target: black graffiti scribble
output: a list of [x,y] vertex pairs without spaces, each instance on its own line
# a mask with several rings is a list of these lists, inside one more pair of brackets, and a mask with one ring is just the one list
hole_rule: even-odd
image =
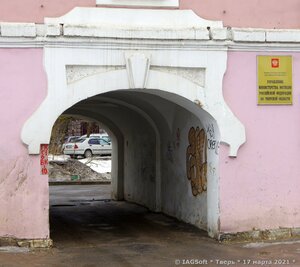
[[191,182],[192,192],[194,196],[196,196],[207,190],[207,142],[206,135],[204,129],[197,128],[191,127],[188,134],[189,145],[186,152],[186,161],[187,177]]
[[207,127],[207,131],[206,129],[208,135],[209,135],[210,138],[215,138],[215,134],[214,125],[213,124],[209,124]]
[[214,150],[216,155],[218,155],[219,145],[219,141],[216,140],[216,138],[214,126],[213,124],[209,124],[206,129],[206,130],[208,137],[207,141],[208,143],[208,149],[210,150]]

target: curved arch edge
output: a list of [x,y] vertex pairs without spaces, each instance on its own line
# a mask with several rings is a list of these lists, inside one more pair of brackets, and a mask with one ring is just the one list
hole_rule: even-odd
[[[28,154],[39,154],[40,144],[49,143],[52,126],[59,115],[75,104],[83,100],[96,95],[111,91],[120,90],[129,90],[128,76],[125,69],[123,70],[116,70],[89,76],[79,81],[58,90],[49,83],[49,90],[55,91],[55,93],[48,94],[45,100],[34,114],[27,120],[22,129],[21,136],[22,141],[28,145]],[[246,141],[245,128],[239,120],[235,116],[229,108],[223,98],[221,90],[214,90],[213,97],[207,95],[203,87],[201,87],[190,81],[182,77],[176,77],[175,75],[155,70],[149,70],[148,80],[144,90],[151,91],[153,87],[156,90],[161,90],[167,93],[176,94],[185,98],[193,102],[201,108],[208,112],[217,122],[219,126],[221,134],[221,142],[230,145],[229,157],[236,157],[239,148]],[[99,88],[98,84],[104,85]],[[189,91],[184,89],[189,87]]]

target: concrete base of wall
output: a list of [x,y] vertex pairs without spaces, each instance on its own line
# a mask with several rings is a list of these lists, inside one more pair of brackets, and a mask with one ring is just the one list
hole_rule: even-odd
[[221,242],[247,242],[251,241],[255,242],[260,241],[267,241],[284,240],[300,238],[300,228],[278,228],[280,229],[262,230],[255,230],[246,232],[230,233],[220,233],[218,239]]
[[50,239],[18,239],[11,237],[0,237],[0,247],[5,246],[15,246],[19,247],[38,248],[51,248],[53,245],[53,241]]

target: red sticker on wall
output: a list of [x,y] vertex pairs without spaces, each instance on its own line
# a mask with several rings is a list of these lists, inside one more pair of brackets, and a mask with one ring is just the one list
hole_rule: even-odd
[[41,144],[40,149],[40,158],[41,174],[44,175],[48,175],[48,144]]

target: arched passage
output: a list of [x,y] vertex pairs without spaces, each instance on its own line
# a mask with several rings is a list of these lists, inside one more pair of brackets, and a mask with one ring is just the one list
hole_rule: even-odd
[[[143,205],[154,211],[160,211],[208,231],[213,237],[213,220],[218,219],[218,149],[219,131],[215,120],[206,112],[190,101],[178,96],[167,93],[162,93],[158,90],[152,90],[151,94],[143,90],[118,90],[88,98],[79,102],[68,109],[63,113],[91,118],[105,124],[108,128],[114,140],[112,173],[113,195],[117,199],[123,199]],[[188,148],[190,144],[189,135],[191,129],[199,129],[205,133],[205,140],[197,139],[205,149],[204,153],[197,151],[198,155],[203,156],[199,166],[205,166],[205,170],[200,174],[196,166],[192,168],[196,176],[189,180],[187,173]],[[206,135],[213,129],[215,145],[214,149],[208,146]]]
[[[66,23],[77,32],[83,39],[70,38],[62,41],[51,40],[44,49],[44,65],[48,80],[48,95],[38,109],[24,125],[21,136],[24,143],[28,145],[29,155],[39,154],[40,144],[49,142],[52,126],[59,115],[65,112],[84,115],[106,123],[118,140],[117,181],[121,186],[117,186],[117,195],[168,214],[207,230],[211,236],[217,236],[219,229],[219,202],[218,143],[222,142],[230,145],[230,156],[236,156],[238,148],[245,142],[245,131],[243,126],[235,117],[223,99],[222,90],[223,76],[226,70],[227,50],[201,44],[202,32],[207,39],[207,27],[223,28],[221,22],[206,21],[189,12],[180,11],[172,12],[141,11],[148,18],[136,37],[135,19],[128,21],[128,28],[116,32],[114,26],[120,17],[118,12],[108,18],[100,15],[108,10],[95,9],[87,14],[88,10],[78,8],[65,16],[54,19],[47,19],[47,23],[60,25]],[[165,24],[166,15],[181,23],[173,29],[166,29]],[[103,36],[95,31],[93,25],[109,25]],[[190,168],[197,173],[207,174],[200,183],[195,181],[196,173],[186,171]],[[162,41],[160,33],[162,28],[171,33]],[[83,28],[78,30],[82,18],[87,19]],[[121,10],[126,14],[139,14],[140,12]],[[154,31],[152,15],[156,17]],[[179,28],[186,23],[188,28]],[[203,181],[207,179],[207,185],[203,186]],[[197,153],[191,156],[198,149]]]
[[[199,90],[193,90],[186,92],[179,89],[192,87],[192,83],[185,79],[179,78],[179,83],[172,81],[173,75],[159,73],[160,77],[152,76],[156,79],[170,80],[169,86],[174,91],[167,89],[167,85],[155,82],[151,85],[161,89],[126,89],[120,90],[115,86],[127,85],[127,77],[124,72],[117,70],[88,77],[67,85],[66,90],[54,89],[47,97],[39,109],[23,128],[23,141],[29,144],[29,153],[38,153],[39,144],[49,142],[52,125],[58,116],[64,112],[91,117],[100,121],[104,121],[117,138],[117,156],[114,160],[114,190],[113,194],[119,199],[123,198],[146,206],[153,210],[161,211],[207,230],[211,236],[217,236],[219,228],[219,202],[218,145],[221,140],[217,121],[206,111],[202,107],[205,103],[205,98],[199,95]],[[201,189],[202,196],[200,197],[192,191],[194,186],[186,177],[187,151],[189,144],[188,131],[193,128],[205,131],[206,142],[213,142],[208,144],[205,154],[204,162],[199,163],[194,170],[198,172],[205,172],[207,183],[206,188]],[[41,120],[44,116],[49,116],[49,121]],[[37,133],[33,137],[30,133],[33,129]],[[195,103],[190,99],[196,99],[200,102]],[[149,177],[141,181],[141,176]],[[127,177],[133,178],[130,183]],[[43,128],[36,126],[42,124]],[[210,139],[206,136],[210,134]]]

